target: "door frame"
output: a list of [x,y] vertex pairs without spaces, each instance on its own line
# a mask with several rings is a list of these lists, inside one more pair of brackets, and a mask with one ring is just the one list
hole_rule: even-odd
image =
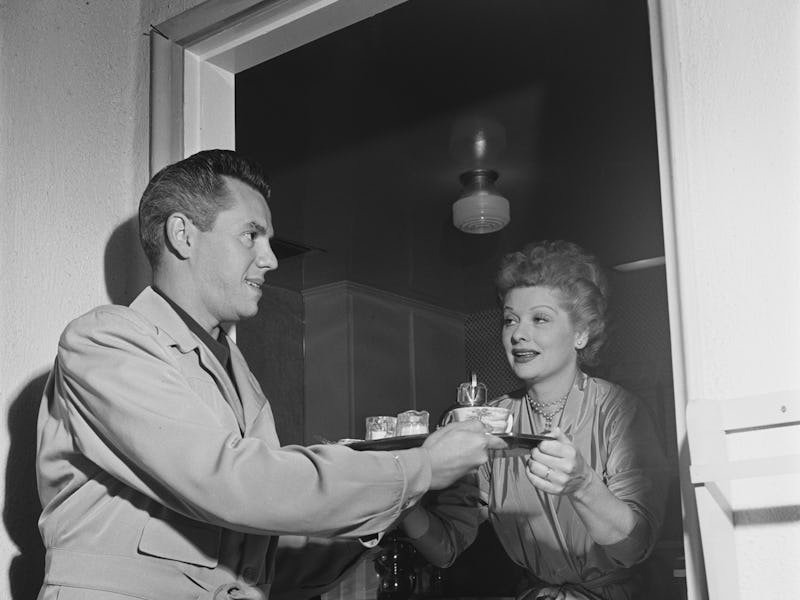
[[[150,174],[162,167],[203,149],[214,148],[235,149],[235,77],[237,73],[402,3],[407,0],[209,0],[151,28]],[[675,213],[675,195],[685,194],[685,183],[679,175],[687,172],[683,165],[687,143],[680,111],[681,102],[678,22],[675,5],[668,0],[648,0],[662,207],[677,432],[688,599],[705,600],[708,596],[694,486],[691,481],[686,420],[687,398],[685,370],[685,348],[682,333],[681,293],[691,287],[691,282],[681,280],[678,268],[677,240],[681,221]],[[735,546],[731,533],[730,553],[728,571],[735,566]]]
[[214,148],[235,149],[235,77],[237,73],[402,3],[407,0],[235,0],[208,0],[152,28],[150,37],[151,53],[150,169],[153,174],[160,168],[203,149]]

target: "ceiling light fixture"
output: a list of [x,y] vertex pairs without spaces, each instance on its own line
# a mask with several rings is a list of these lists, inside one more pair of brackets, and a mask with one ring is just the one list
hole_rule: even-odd
[[454,226],[463,232],[475,234],[482,234],[495,232],[501,229],[510,222],[510,210],[508,200],[497,191],[494,185],[499,176],[495,170],[478,168],[467,171],[459,175],[463,187],[462,194],[452,207]]

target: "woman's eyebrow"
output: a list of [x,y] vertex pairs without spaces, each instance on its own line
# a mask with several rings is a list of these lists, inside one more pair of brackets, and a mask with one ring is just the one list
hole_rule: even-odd
[[532,306],[528,308],[523,312],[532,313],[539,311],[544,310],[556,313],[559,312],[557,308],[553,306],[545,304],[538,305]]

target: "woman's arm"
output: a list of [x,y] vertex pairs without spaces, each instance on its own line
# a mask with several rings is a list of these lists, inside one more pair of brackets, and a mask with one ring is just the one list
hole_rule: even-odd
[[534,486],[545,492],[568,497],[592,539],[600,545],[612,545],[624,539],[633,531],[636,524],[636,515],[629,505],[616,497],[603,482],[599,474],[595,472],[561,429],[557,428],[550,433],[556,439],[544,441],[532,451],[527,467],[527,476]]
[[450,566],[461,552],[471,545],[475,538],[480,524],[486,518],[487,510],[479,498],[477,476],[472,475],[464,478],[448,489],[427,494],[421,503],[417,504],[404,515],[401,524],[403,530],[417,550],[433,565],[444,568]]
[[604,429],[595,432],[597,445],[608,450],[602,464],[589,464],[576,446],[557,428],[553,433],[556,439],[544,442],[533,451],[528,462],[527,475],[534,486],[548,493],[567,496],[592,539],[604,548],[607,554],[621,565],[630,566],[646,557],[653,545],[662,522],[668,486],[668,470],[659,439],[649,415],[635,398],[623,394],[604,412]]

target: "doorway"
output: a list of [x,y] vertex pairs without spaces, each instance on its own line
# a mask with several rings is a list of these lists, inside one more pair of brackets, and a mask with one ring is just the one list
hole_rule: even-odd
[[[237,123],[230,118],[249,108],[257,115],[259,98],[240,93],[241,85],[259,69],[283,71],[287,81],[303,90],[303,103],[291,103],[268,90],[264,92],[273,108],[283,102],[288,111],[307,118],[281,119],[283,125],[312,124],[303,136],[286,136],[268,151],[264,164],[281,166],[275,173],[276,197],[282,181],[303,180],[302,187],[288,188],[287,196],[296,200],[299,194],[315,200],[333,189],[331,184],[344,182],[347,189],[339,194],[347,201],[347,215],[356,218],[341,230],[366,232],[357,236],[339,236],[357,240],[361,248],[341,248],[341,241],[324,230],[335,216],[302,201],[274,207],[279,229],[282,220],[287,224],[284,235],[326,250],[326,254],[307,261],[295,260],[295,267],[279,270],[279,276],[286,279],[287,287],[325,284],[331,273],[343,273],[349,279],[475,314],[487,309],[489,274],[499,254],[518,246],[520,230],[530,239],[541,237],[563,237],[574,239],[596,253],[608,267],[664,253],[660,206],[652,73],[647,32],[648,12],[644,2],[606,3],[579,3],[584,10],[614,13],[606,17],[622,18],[635,12],[639,28],[630,29],[630,39],[638,38],[640,55],[613,54],[625,48],[623,37],[602,36],[603,28],[590,18],[581,24],[573,23],[566,8],[551,9],[550,19],[561,19],[564,35],[553,44],[526,54],[544,56],[549,52],[567,55],[554,58],[573,61],[575,82],[567,82],[565,75],[548,89],[532,80],[525,81],[513,68],[502,75],[488,50],[468,41],[481,38],[468,25],[446,17],[455,13],[438,1],[437,6],[443,7],[438,32],[459,29],[467,41],[454,48],[471,54],[471,79],[460,75],[461,93],[445,90],[434,93],[434,111],[421,118],[439,137],[433,142],[414,136],[423,127],[408,126],[414,121],[410,115],[373,113],[372,122],[356,122],[352,116],[370,115],[370,110],[386,108],[386,103],[374,101],[347,114],[345,98],[329,102],[327,93],[314,93],[292,62],[314,52],[314,44],[327,45],[337,33],[322,37],[314,24],[309,44],[291,50],[270,63],[256,62],[253,38],[240,43],[240,57],[219,40],[194,42],[190,36],[176,36],[189,51],[182,75],[187,89],[201,90],[193,102],[190,98],[179,142],[172,141],[173,153],[188,154],[201,147],[225,146],[243,149],[250,143],[240,128],[233,142]],[[495,239],[473,239],[470,248],[460,243],[449,221],[449,207],[457,192],[460,163],[449,147],[454,117],[448,110],[467,116],[473,112],[468,104],[459,104],[467,91],[504,114],[515,114],[525,120],[525,127],[507,126],[508,146],[518,142],[526,154],[502,173],[500,183],[506,196],[534,200],[512,206],[512,226]],[[301,139],[316,152],[317,158],[337,154],[335,146],[325,144],[333,138],[350,142],[361,140],[364,145],[347,160],[328,162],[317,180],[301,170],[303,149],[297,147]],[[366,22],[352,12],[352,3],[343,2],[344,26],[351,28],[369,25],[360,41],[383,37],[387,23],[394,11],[413,11],[417,2],[381,4],[381,10],[400,3],[397,8],[378,13]],[[386,261],[388,256],[369,249],[382,248],[403,234],[386,234],[386,229],[371,227],[394,209],[398,212],[394,218],[411,231],[412,243],[392,244],[387,260],[410,264],[414,269],[374,269],[376,260]],[[625,277],[640,279],[630,284],[639,289],[646,303],[657,297],[666,318],[666,278],[658,269],[631,275],[616,275],[626,287]],[[385,158],[383,168],[359,168],[382,140],[387,140],[417,161],[404,176],[397,159]],[[643,79],[617,80],[597,77],[604,67],[626,58],[636,59],[649,75]],[[646,317],[634,326],[627,342],[620,342],[616,351],[624,355],[630,345],[652,333],[653,324]],[[386,81],[379,87],[385,98],[409,100],[408,90],[418,89],[419,79],[400,93]],[[381,204],[373,199],[396,196],[402,179],[410,180],[416,186],[398,201]],[[665,373],[660,362],[658,401],[662,403],[672,380],[671,369]],[[568,43],[570,35],[578,36],[593,63],[581,63],[581,53]],[[337,49],[344,64],[354,60],[358,44]],[[676,439],[674,411],[659,409],[673,420],[665,428],[665,438]],[[578,234],[575,214],[585,215],[585,221],[595,225]],[[465,293],[474,280],[487,284],[480,294]],[[550,121],[547,106],[557,106],[564,119]],[[638,124],[625,131],[615,125],[620,117]],[[351,73],[341,87],[346,88],[365,74]],[[267,10],[266,3],[253,2],[249,14]],[[562,161],[547,162],[554,149],[561,152]],[[442,264],[452,278],[441,285]],[[404,64],[405,75],[414,81],[414,69]],[[488,27],[487,19],[476,19],[471,26]],[[661,341],[670,328],[656,325]],[[629,94],[616,98],[609,92],[625,89]],[[625,218],[609,219],[612,207]],[[513,52],[520,50],[512,43],[499,49]],[[200,128],[198,123],[216,122],[218,127]],[[388,123],[394,138],[379,130]],[[426,215],[419,228],[414,218],[419,214]],[[393,72],[388,67],[373,74],[379,76]],[[230,35],[224,25],[215,36]],[[549,21],[542,19],[530,21],[537,27]],[[522,140],[513,136],[514,131],[527,134]],[[412,42],[426,42],[425,38],[411,36]],[[432,55],[420,50],[418,60]],[[598,94],[598,88],[607,88],[609,95]],[[567,93],[568,83],[579,86]],[[386,272],[402,275],[386,279]],[[601,51],[604,38],[610,49]],[[208,100],[221,94],[222,102]],[[200,44],[197,54],[191,53],[195,44]],[[634,246],[641,251],[625,255]],[[349,165],[350,171],[341,171],[342,165]],[[436,38],[428,40],[435,48]],[[669,364],[669,345],[665,350]],[[536,73],[530,64],[523,65]],[[627,307],[632,313],[640,309]]]
[[[493,290],[493,273],[502,255],[537,239],[571,239],[596,254],[611,275],[614,326],[603,364],[594,372],[637,393],[657,421],[661,444],[674,472],[663,535],[655,553],[668,585],[683,554],[675,417],[665,271],[663,265],[626,271],[612,268],[664,255],[657,139],[647,3],[640,1],[542,3],[496,0],[488,12],[484,0],[412,0],[236,74],[236,147],[266,166],[273,186],[272,211],[278,235],[325,251],[286,260],[270,280],[299,293],[296,308],[300,317],[302,290],[345,280],[466,314],[464,374],[475,370],[495,397],[518,387],[499,346],[499,317]],[[471,235],[458,231],[452,224],[452,205],[460,191],[459,174],[475,165],[463,139],[473,140],[471,126],[486,132],[481,165],[499,172],[497,186],[511,204],[511,224],[495,234]],[[258,319],[258,331],[273,330],[270,321],[287,319],[271,303]],[[418,407],[439,414],[445,405],[432,407],[433,390],[422,390]],[[263,387],[287,377],[283,366],[278,374],[264,376]],[[297,405],[291,401],[277,407],[278,416]],[[249,330],[241,333],[243,345],[256,335]],[[278,425],[281,431],[302,417],[297,416]],[[338,436],[360,437],[359,429]]]

